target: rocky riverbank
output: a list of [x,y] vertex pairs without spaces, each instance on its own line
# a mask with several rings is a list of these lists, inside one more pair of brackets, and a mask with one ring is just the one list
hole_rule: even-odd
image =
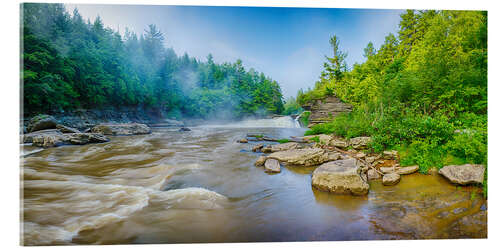
[[[265,171],[271,173],[279,173],[281,165],[298,167],[317,167],[312,174],[311,185],[320,190],[334,193],[358,195],[364,195],[368,193],[371,181],[380,180],[383,185],[388,186],[397,185],[405,175],[413,174],[419,171],[419,166],[400,166],[398,151],[385,151],[381,154],[371,153],[369,149],[370,137],[356,137],[349,140],[324,134],[297,138],[283,139],[277,139],[265,135],[253,134],[247,134],[247,137],[237,141],[243,143],[265,141],[270,143],[281,142],[280,144],[266,144],[260,143],[252,147],[252,151],[264,153],[256,161],[255,166],[264,166]],[[484,176],[485,166],[467,164],[458,166],[445,166],[437,172],[451,183],[459,185],[482,184]]]

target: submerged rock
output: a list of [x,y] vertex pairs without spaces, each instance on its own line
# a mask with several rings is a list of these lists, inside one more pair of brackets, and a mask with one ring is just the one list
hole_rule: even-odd
[[60,132],[65,133],[79,133],[81,132],[77,129],[69,127],[59,124],[57,124],[56,127]]
[[248,140],[246,138],[244,138],[236,141],[239,143],[248,143]]
[[266,172],[275,173],[279,173],[280,171],[280,163],[275,159],[267,159],[265,162],[264,167]]
[[345,160],[341,160],[325,163],[320,166],[313,172],[312,179],[312,186],[324,191],[328,191],[334,193],[359,195],[364,195],[368,193],[369,187],[368,183],[366,182],[366,178],[362,178],[361,164],[360,166],[355,159],[347,159]]
[[402,167],[397,170],[396,173],[401,175],[410,174],[417,172],[419,170],[419,166],[417,165],[414,166]]
[[463,165],[452,165],[446,166],[440,169],[438,173],[445,177],[453,183],[462,185],[473,184],[482,184],[484,179],[484,175],[485,169],[484,165],[467,164]]
[[258,152],[262,150],[261,149],[265,146],[263,144],[259,144],[255,146],[252,148],[253,153],[254,152]]
[[270,145],[261,149],[262,152],[267,153],[273,153],[275,152],[288,150],[295,149],[299,148],[300,145],[298,143],[294,142],[289,142],[281,144]]
[[283,151],[276,152],[269,155],[268,158],[275,159],[283,163],[293,165],[308,166],[312,166],[319,165],[323,163],[328,161],[329,159],[328,153],[324,150],[320,148],[307,148],[303,149],[294,149]]
[[132,135],[147,134],[151,133],[151,129],[145,124],[135,123],[123,123],[121,124],[102,124],[94,126],[91,130],[92,133],[98,133],[106,135]]
[[33,132],[41,130],[50,129],[56,128],[57,122],[53,116],[42,114],[34,117],[30,120],[28,125],[27,128],[27,132]]
[[93,133],[72,133],[70,134],[65,134],[66,137],[68,142],[74,145],[82,145],[90,143],[97,143],[108,142],[109,140],[108,138],[101,134]]
[[395,173],[387,173],[389,174],[385,174],[382,178],[382,184],[388,186],[392,185],[396,185],[400,180],[401,178],[399,174]]

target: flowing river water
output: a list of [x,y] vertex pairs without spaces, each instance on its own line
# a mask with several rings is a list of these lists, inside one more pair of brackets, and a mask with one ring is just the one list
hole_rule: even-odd
[[335,240],[458,238],[486,238],[486,203],[477,187],[456,187],[438,175],[405,175],[397,186],[383,186],[380,181],[371,181],[369,195],[362,197],[330,194],[311,188],[311,173],[315,168],[283,167],[281,173],[271,175],[252,165],[260,154],[250,151],[254,143],[242,144],[235,142],[249,133],[261,133],[281,138],[303,135],[305,129],[301,128],[288,116],[275,119],[247,121],[231,124],[193,127],[191,132],[179,132],[177,128],[153,128],[152,134],[131,136],[111,136],[108,143],[58,147],[41,150],[27,145],[22,146],[21,168],[22,174],[21,226],[23,245],[83,244],[174,243],[199,242],[247,242]]

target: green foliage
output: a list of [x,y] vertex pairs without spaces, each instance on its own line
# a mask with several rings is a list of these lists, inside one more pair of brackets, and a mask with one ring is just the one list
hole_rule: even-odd
[[78,108],[94,108],[114,106],[139,106],[166,111],[170,116],[179,118],[185,116],[200,118],[216,118],[220,116],[228,118],[282,113],[284,109],[280,85],[276,81],[252,69],[246,71],[240,59],[232,63],[215,64],[212,55],[207,56],[207,62],[202,62],[185,54],[181,56],[176,55],[172,48],[164,48],[164,43],[167,38],[154,24],[149,25],[141,36],[127,30],[123,36],[110,28],[105,28],[99,16],[92,22],[85,22],[75,8],[72,16],[67,13],[63,4],[50,4],[28,3],[22,5],[23,16],[22,55],[23,65],[22,74],[24,97],[24,108],[26,113],[44,113],[56,110],[70,110]]
[[313,137],[309,140],[316,142],[316,143],[320,143],[320,139],[319,136],[314,136],[316,137]]
[[291,97],[287,99],[284,104],[284,108],[282,114],[285,115],[296,115],[302,113],[303,111],[302,107],[297,103],[295,98],[293,97]]
[[280,143],[280,144],[290,142],[290,140],[285,138],[286,139],[280,139],[276,141]]
[[369,136],[373,133],[373,129],[371,125],[372,118],[370,114],[362,112],[353,112],[347,113],[340,114],[331,122],[321,124],[317,124],[311,127],[311,130],[306,131],[306,135],[323,134],[333,134],[344,137],[349,138],[361,136]]
[[[397,149],[400,153],[402,165],[419,164],[421,172],[427,172],[429,168],[452,164],[476,163],[487,164],[487,13],[479,11],[419,11],[409,10],[402,14],[397,35],[389,34],[382,45],[376,50],[370,42],[364,51],[366,61],[361,64],[355,64],[350,71],[342,72],[341,76],[333,74],[323,73],[314,88],[305,92],[301,90],[297,95],[297,102],[302,105],[308,105],[312,102],[332,94],[355,107],[350,115],[339,115],[332,122],[313,126],[306,134],[334,133],[341,136],[350,137],[362,135],[372,135],[372,149],[378,152],[388,149]],[[487,186],[486,181],[483,185],[486,194]],[[335,49],[340,46],[337,38]],[[329,58],[325,64],[331,65]]]
[[309,119],[311,112],[308,111],[304,111],[301,115],[299,119],[301,124],[302,124],[302,125],[307,127],[309,124]]

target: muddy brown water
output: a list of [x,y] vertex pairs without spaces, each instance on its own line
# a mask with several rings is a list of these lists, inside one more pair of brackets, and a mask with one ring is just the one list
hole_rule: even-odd
[[41,150],[28,146],[22,148],[22,153],[31,153],[21,158],[22,184],[22,240],[25,245],[165,243],[208,242],[253,242],[286,241],[457,238],[486,238],[486,203],[477,187],[456,187],[438,175],[426,175],[416,174],[404,176],[398,185],[389,187],[382,185],[380,181],[371,181],[369,195],[362,197],[336,195],[319,191],[311,187],[311,174],[314,168],[282,167],[282,173],[268,174],[253,164],[260,154],[250,151],[256,143],[241,144],[235,142],[249,133],[262,133],[278,137],[302,135],[304,128],[244,128],[204,126],[192,128],[190,132],[178,132],[176,128],[154,128],[152,134],[147,135],[110,137],[110,142],[80,146],[65,146]]

